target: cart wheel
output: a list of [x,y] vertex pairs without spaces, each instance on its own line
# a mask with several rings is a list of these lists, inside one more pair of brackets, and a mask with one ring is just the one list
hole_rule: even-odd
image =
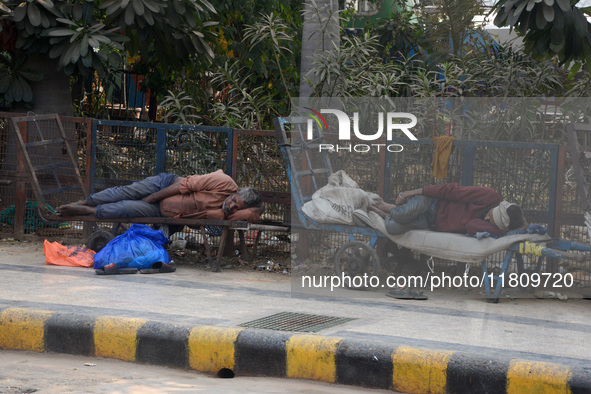
[[352,277],[365,274],[377,276],[380,270],[380,263],[376,252],[366,243],[358,241],[354,241],[345,244],[338,249],[335,255],[334,266],[336,274],[339,275],[345,274]]
[[98,252],[108,244],[114,237],[112,233],[105,231],[101,231],[93,232],[88,239],[86,244],[87,248],[92,250]]

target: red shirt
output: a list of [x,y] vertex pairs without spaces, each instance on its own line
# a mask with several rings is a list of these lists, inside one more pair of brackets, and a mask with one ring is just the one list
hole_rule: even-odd
[[484,210],[498,205],[502,200],[498,193],[494,190],[486,187],[468,186],[462,186],[458,184],[444,184],[440,185],[425,186],[423,189],[423,195],[439,199],[435,227],[436,231],[459,233],[474,235],[477,232],[489,232],[496,235],[501,235],[505,233],[493,224],[480,218],[480,216]]

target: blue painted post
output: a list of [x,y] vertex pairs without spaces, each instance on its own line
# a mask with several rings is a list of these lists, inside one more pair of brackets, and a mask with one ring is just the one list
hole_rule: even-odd
[[91,149],[90,156],[91,154],[90,166],[90,177],[89,194],[93,194],[95,190],[96,161],[97,145],[97,127],[100,121],[94,119],[92,120],[91,143]]
[[233,154],[234,130],[230,128],[227,132],[227,148],[226,169],[226,174],[230,175],[231,176],[233,172],[232,173],[233,167]]
[[553,236],[558,236],[557,231],[559,232],[560,229],[554,229],[555,221],[555,213],[557,201],[557,184],[559,164],[559,145],[551,145],[551,155],[550,178],[550,183],[549,187],[550,191],[548,213],[549,217],[548,222],[549,223],[548,228],[549,233]]
[[462,161],[462,169],[461,184],[465,186],[472,186],[474,181],[473,162],[474,164],[474,152],[476,144],[471,141],[467,141],[464,149]]
[[166,130],[163,125],[156,128],[157,133],[156,138],[156,172],[157,174],[165,172],[166,148]]

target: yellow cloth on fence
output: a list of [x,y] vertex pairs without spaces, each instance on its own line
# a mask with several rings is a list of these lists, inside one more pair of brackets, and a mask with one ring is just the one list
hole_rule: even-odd
[[442,179],[447,177],[448,168],[448,164],[449,158],[451,154],[454,137],[444,135],[436,137],[433,137],[433,139],[435,146],[433,159],[431,165],[433,171],[433,175],[435,178]]

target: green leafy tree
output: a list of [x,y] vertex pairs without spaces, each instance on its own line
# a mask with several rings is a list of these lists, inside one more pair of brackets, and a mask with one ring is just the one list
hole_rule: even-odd
[[527,52],[538,58],[557,56],[562,64],[576,60],[591,61],[591,35],[590,24],[587,20],[585,14],[589,14],[589,8],[580,8],[576,6],[579,1],[559,0],[501,0],[494,6],[497,13],[494,23],[498,26],[508,26],[518,31],[523,35],[525,48]]
[[482,29],[474,23],[475,16],[483,13],[480,1],[476,0],[439,0],[435,2],[438,12],[432,15],[422,12],[423,25],[425,30],[424,36],[428,41],[432,43],[431,47],[440,55],[443,53],[449,53],[458,56],[464,56],[467,50],[466,45],[466,40],[471,36],[479,33]]
[[281,56],[292,55],[293,53],[287,44],[294,40],[288,29],[287,24],[278,16],[271,13],[267,15],[262,15],[260,20],[249,26],[245,30],[244,40],[248,42],[253,48],[259,45],[264,45],[268,46],[268,52],[270,52],[272,61],[276,64],[284,87],[289,98],[291,97],[285,76],[282,71],[281,66]]
[[[214,39],[212,16],[216,11],[208,0],[108,0],[104,1],[74,0],[9,0],[3,2],[0,11],[2,41],[14,42],[14,47],[1,48],[10,55],[13,66],[22,68],[21,72],[9,72],[7,67],[0,68],[0,82],[10,79],[10,83],[0,83],[0,93],[6,101],[31,103],[35,100],[34,111],[43,112],[43,104],[62,100],[72,102],[69,96],[56,96],[54,91],[46,92],[49,96],[43,96],[42,85],[49,85],[48,80],[56,80],[57,85],[69,85],[69,76],[89,77],[96,72],[100,78],[107,79],[112,71],[122,69],[128,58],[134,59],[132,70],[148,75],[144,86],[153,90],[154,100],[171,76],[192,62],[211,62],[214,54],[210,44]],[[46,78],[41,82],[30,86],[33,95],[18,95],[19,90],[27,90],[28,81],[23,76],[23,70],[40,70]],[[149,107],[155,111],[154,101]]]
[[415,13],[410,10],[403,9],[392,14],[387,18],[379,20],[373,28],[379,40],[379,42],[389,54],[394,51],[407,57],[410,51],[418,52],[420,49],[419,44],[422,40],[423,35],[419,25],[416,21]]
[[340,2],[333,0],[305,0],[303,9],[304,19],[302,30],[301,71],[300,92],[299,96],[305,99],[313,94],[312,87],[317,90],[322,87],[318,83],[317,75],[313,71],[315,59],[320,54],[335,55],[334,52],[339,50],[340,44],[340,25],[342,21],[340,13],[341,6]]
[[[220,21],[221,32],[227,43],[227,48],[221,50],[216,59],[216,69],[225,74],[226,63],[231,64],[235,62],[241,71],[240,78],[244,80],[241,86],[252,92],[257,91],[262,101],[266,101],[265,95],[269,95],[270,113],[285,114],[289,111],[289,96],[298,96],[299,78],[299,55],[302,43],[301,35],[302,19],[301,13],[302,3],[297,0],[287,0],[279,2],[271,0],[248,0],[238,3],[225,0],[215,0],[214,4],[223,16]],[[261,120],[268,127],[272,127],[271,118]],[[256,36],[256,32],[260,32],[260,36]],[[213,88],[220,88],[219,84]],[[262,92],[258,89],[262,87]]]
[[[299,64],[301,48],[302,4],[297,0],[288,0],[280,2],[269,0],[246,0],[239,3],[228,0],[211,0],[219,15],[219,24],[216,28],[217,40],[214,48],[215,58],[211,66],[195,63],[178,74],[170,93],[163,102],[167,105],[166,114],[185,111],[198,116],[199,123],[248,129],[272,129],[272,117],[289,114],[290,98],[297,96],[299,88]],[[192,98],[191,102],[174,100],[182,91]],[[191,122],[197,122],[196,117]]]

